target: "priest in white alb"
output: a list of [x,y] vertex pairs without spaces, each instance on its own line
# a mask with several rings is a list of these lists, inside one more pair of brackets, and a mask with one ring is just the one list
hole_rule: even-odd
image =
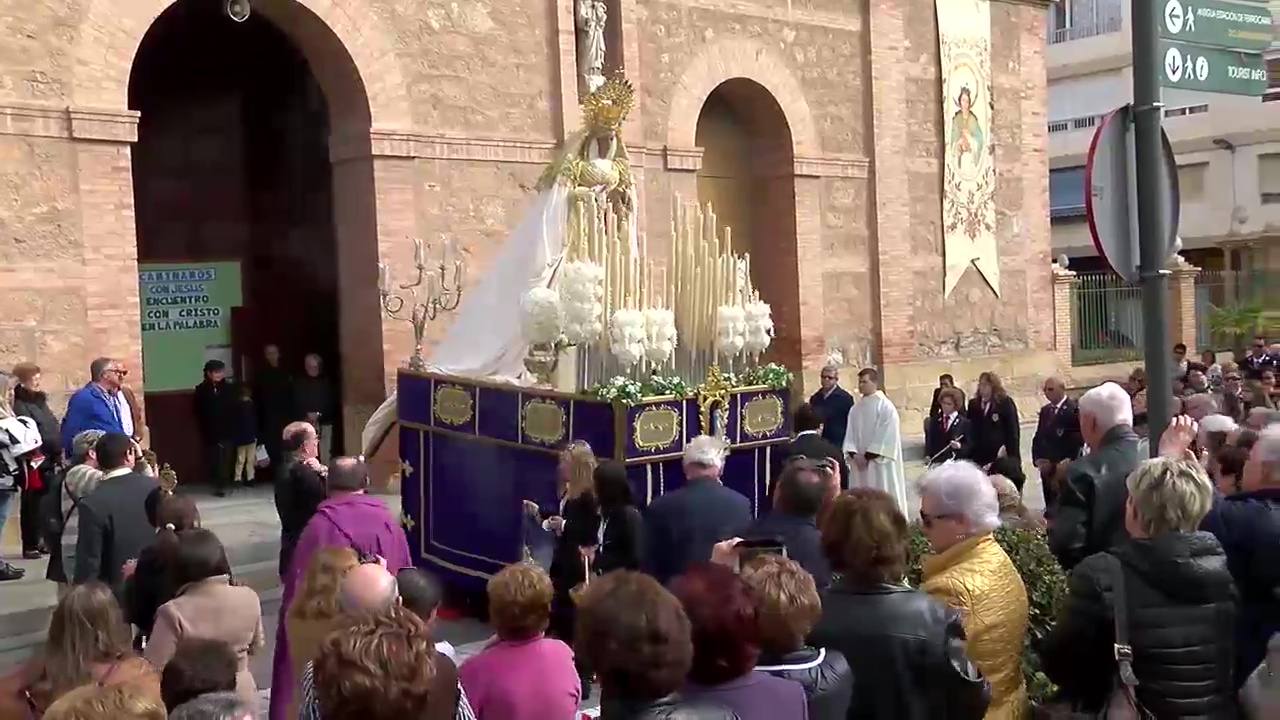
[[900,510],[909,517],[907,504],[899,419],[897,409],[878,387],[878,371],[867,367],[858,374],[858,387],[860,394],[849,412],[843,450],[848,457],[851,476],[850,487],[866,487],[884,491],[894,498]]

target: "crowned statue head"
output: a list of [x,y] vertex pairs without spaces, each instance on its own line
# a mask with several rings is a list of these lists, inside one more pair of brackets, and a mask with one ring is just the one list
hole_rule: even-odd
[[600,134],[617,132],[634,106],[635,91],[631,83],[619,73],[609,78],[597,89],[586,96],[581,103],[582,112],[586,125],[593,133]]

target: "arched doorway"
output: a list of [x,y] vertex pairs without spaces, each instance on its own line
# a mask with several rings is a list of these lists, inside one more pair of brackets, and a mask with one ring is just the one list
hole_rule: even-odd
[[[330,138],[363,123],[367,142],[367,101],[362,97],[332,97],[332,87],[322,87],[306,55],[266,13],[255,12],[241,24],[223,14],[221,3],[179,0],[162,12],[144,36],[133,61],[129,84],[129,106],[140,113],[138,136],[132,155],[147,407],[152,446],[186,480],[205,477],[190,395],[206,359],[223,359],[239,379],[248,380],[263,363],[263,346],[278,345],[284,369],[301,375],[305,354],[319,353],[332,386],[334,449],[342,447],[343,343],[338,322],[346,303],[338,294],[340,245],[335,218],[342,220],[343,208],[335,206],[335,170],[330,161]],[[289,26],[294,33],[305,9],[292,5]],[[324,58],[326,74],[332,79],[332,58]],[[348,57],[334,38],[338,57]]]
[[799,369],[801,361],[801,338],[796,235],[794,164],[792,136],[785,114],[773,95],[758,83],[746,78],[733,78],[718,85],[705,100],[697,121],[695,141],[703,153],[697,181],[699,203],[713,205],[720,227],[729,226],[734,249],[752,255],[752,281],[772,308],[776,337],[765,359]]

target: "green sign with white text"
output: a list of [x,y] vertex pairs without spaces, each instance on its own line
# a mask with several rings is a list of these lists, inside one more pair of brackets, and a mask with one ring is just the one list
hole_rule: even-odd
[[230,346],[231,309],[242,305],[241,275],[239,262],[209,262],[205,263],[156,263],[139,265],[139,275],[144,382],[146,392],[191,390],[201,381],[204,362],[215,359],[222,360],[232,370]]
[[1208,92],[1261,97],[1268,89],[1268,74],[1264,58],[1259,54],[1165,41],[1161,43],[1162,66],[1161,71],[1161,83],[1162,87]]
[[1259,52],[1269,49],[1275,37],[1272,14],[1265,3],[1250,4],[1212,0],[1164,0],[1162,18],[1159,23],[1161,37],[1167,40],[1241,50]]

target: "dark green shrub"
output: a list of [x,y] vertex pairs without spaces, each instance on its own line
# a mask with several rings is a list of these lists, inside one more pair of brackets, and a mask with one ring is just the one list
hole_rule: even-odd
[[[1058,609],[1066,595],[1066,576],[1049,549],[1044,531],[1039,529],[1000,527],[994,534],[997,541],[1009,556],[1020,574],[1028,596],[1028,632],[1022,655],[1023,670],[1030,699],[1035,704],[1050,698],[1056,688],[1040,670],[1038,658],[1033,650],[1039,640],[1046,636],[1056,620]],[[922,529],[917,524],[912,527],[910,538],[908,581],[916,588],[921,580],[921,558],[930,551]]]

